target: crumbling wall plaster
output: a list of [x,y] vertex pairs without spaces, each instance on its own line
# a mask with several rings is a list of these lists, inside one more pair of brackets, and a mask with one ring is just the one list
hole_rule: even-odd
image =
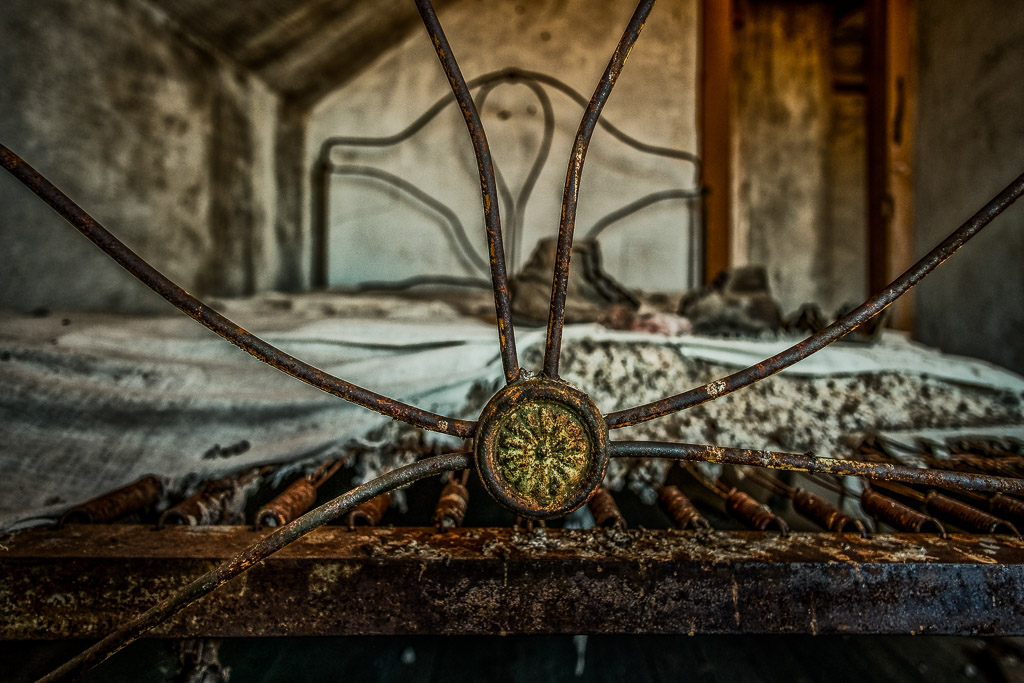
[[[929,0],[918,4],[919,76],[915,214],[916,254],[923,255],[1024,170],[1024,11],[1024,4],[987,0],[966,4],[949,0]],[[917,287],[917,338],[949,352],[976,356],[1024,373],[1024,206],[1019,201]]]
[[[0,84],[0,140],[50,179],[128,245],[185,288],[200,294],[243,294],[272,283],[278,269],[276,249],[265,240],[277,217],[267,145],[272,147],[277,98],[262,83],[183,34],[156,10],[136,0],[100,0],[96,2],[9,0],[0,5],[0,62],[5,65]],[[96,249],[6,173],[0,176],[0,236],[6,252],[0,275],[0,307],[22,310],[67,308],[135,311],[162,310],[165,304]]]

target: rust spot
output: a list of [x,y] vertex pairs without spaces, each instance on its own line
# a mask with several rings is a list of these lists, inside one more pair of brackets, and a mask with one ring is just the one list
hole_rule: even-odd
[[602,528],[608,528],[625,529],[628,525],[609,491],[600,485],[588,503],[591,512],[594,518],[595,526]]
[[453,480],[445,485],[437,504],[434,515],[434,521],[440,531],[461,527],[468,505],[469,493],[466,487],[460,482]]
[[257,530],[265,526],[270,527],[283,526],[301,515],[313,506],[316,500],[317,492],[315,486],[307,478],[303,477],[290,484],[288,488],[259,510],[256,516],[255,526]]
[[359,505],[353,511],[349,513],[346,519],[346,523],[349,529],[353,529],[357,526],[375,526],[379,524],[385,513],[390,505],[391,499],[391,492],[386,492]]
[[135,482],[100,496],[69,510],[60,518],[60,525],[67,523],[104,523],[113,521],[123,516],[146,509],[158,501],[163,492],[163,484],[156,476],[148,475]]

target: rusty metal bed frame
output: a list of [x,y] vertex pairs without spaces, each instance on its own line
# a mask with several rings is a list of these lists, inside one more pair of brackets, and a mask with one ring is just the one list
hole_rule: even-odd
[[[1024,193],[1023,174],[898,279],[823,330],[754,366],[655,402],[602,415],[585,393],[559,379],[559,359],[578,193],[587,149],[606,101],[654,2],[640,1],[587,108],[574,142],[566,179],[543,364],[536,374],[518,366],[495,177],[478,111],[429,0],[415,1],[468,127],[478,165],[504,384],[475,422],[439,415],[336,378],[275,348],[194,298],[146,263],[8,148],[0,146],[0,164],[132,274],[186,314],[255,357],[317,388],[405,423],[467,440],[466,450],[421,458],[340,495],[270,532],[218,527],[169,527],[157,533],[142,525],[66,525],[62,530],[33,530],[19,535],[0,561],[10,599],[24,629],[9,624],[5,637],[104,637],[42,680],[71,679],[145,634],[192,635],[383,633],[632,632],[660,633],[783,632],[1024,633],[1024,541],[991,525],[980,534],[885,534],[862,539],[857,534],[634,530],[622,528],[601,484],[609,458],[660,458],[863,478],[895,494],[901,485],[938,507],[936,488],[961,498],[976,496],[994,511],[1019,507],[1024,481],[1016,469],[992,471],[982,460],[922,469],[880,460],[868,446],[856,460],[705,445],[610,440],[610,431],[709,402],[779,372],[851,332],[893,303]],[[325,525],[399,487],[433,475],[471,470],[496,501],[527,521],[561,517],[589,502],[600,526],[589,530],[510,528],[461,528],[438,519],[438,529],[378,528],[351,532]],[[869,487],[876,515],[896,526],[922,532],[922,514]],[[771,513],[734,489],[721,492],[725,507],[762,529],[772,525]],[[684,494],[664,490],[666,509],[679,526],[700,525]],[[804,498],[804,506],[828,529],[851,527],[825,500]],[[69,601],[46,611],[32,595]],[[445,488],[450,515],[459,511],[458,492]]]

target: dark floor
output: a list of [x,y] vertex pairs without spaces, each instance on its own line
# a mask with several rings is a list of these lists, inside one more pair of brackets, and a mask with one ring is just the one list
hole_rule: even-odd
[[[220,664],[229,669],[231,682],[396,681],[400,683],[478,681],[620,681],[642,683],[657,681],[732,682],[756,683],[777,681],[842,683],[952,681],[1024,683],[1024,639],[949,637],[874,636],[742,636],[439,637],[369,637],[224,640],[219,649]],[[94,670],[86,680],[138,682],[201,680],[181,678],[177,642],[149,640],[137,643]],[[0,642],[0,680],[31,681],[84,647],[79,643],[22,643]],[[209,676],[204,683],[223,680]]]

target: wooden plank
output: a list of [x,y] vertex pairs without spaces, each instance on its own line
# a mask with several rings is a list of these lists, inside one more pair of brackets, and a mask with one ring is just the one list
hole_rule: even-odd
[[[512,529],[472,528],[443,533],[427,528],[348,529],[320,528],[199,601],[150,635],[164,637],[225,637],[370,634],[639,633],[1024,633],[1024,540],[1003,536],[878,535],[868,539],[822,533],[696,532],[635,530],[539,530],[530,534]],[[39,529],[18,533],[0,554],[0,595],[4,606],[0,637],[7,639],[98,638],[254,541],[261,533],[246,527],[170,527],[157,532],[145,525],[71,525],[60,530]]]

